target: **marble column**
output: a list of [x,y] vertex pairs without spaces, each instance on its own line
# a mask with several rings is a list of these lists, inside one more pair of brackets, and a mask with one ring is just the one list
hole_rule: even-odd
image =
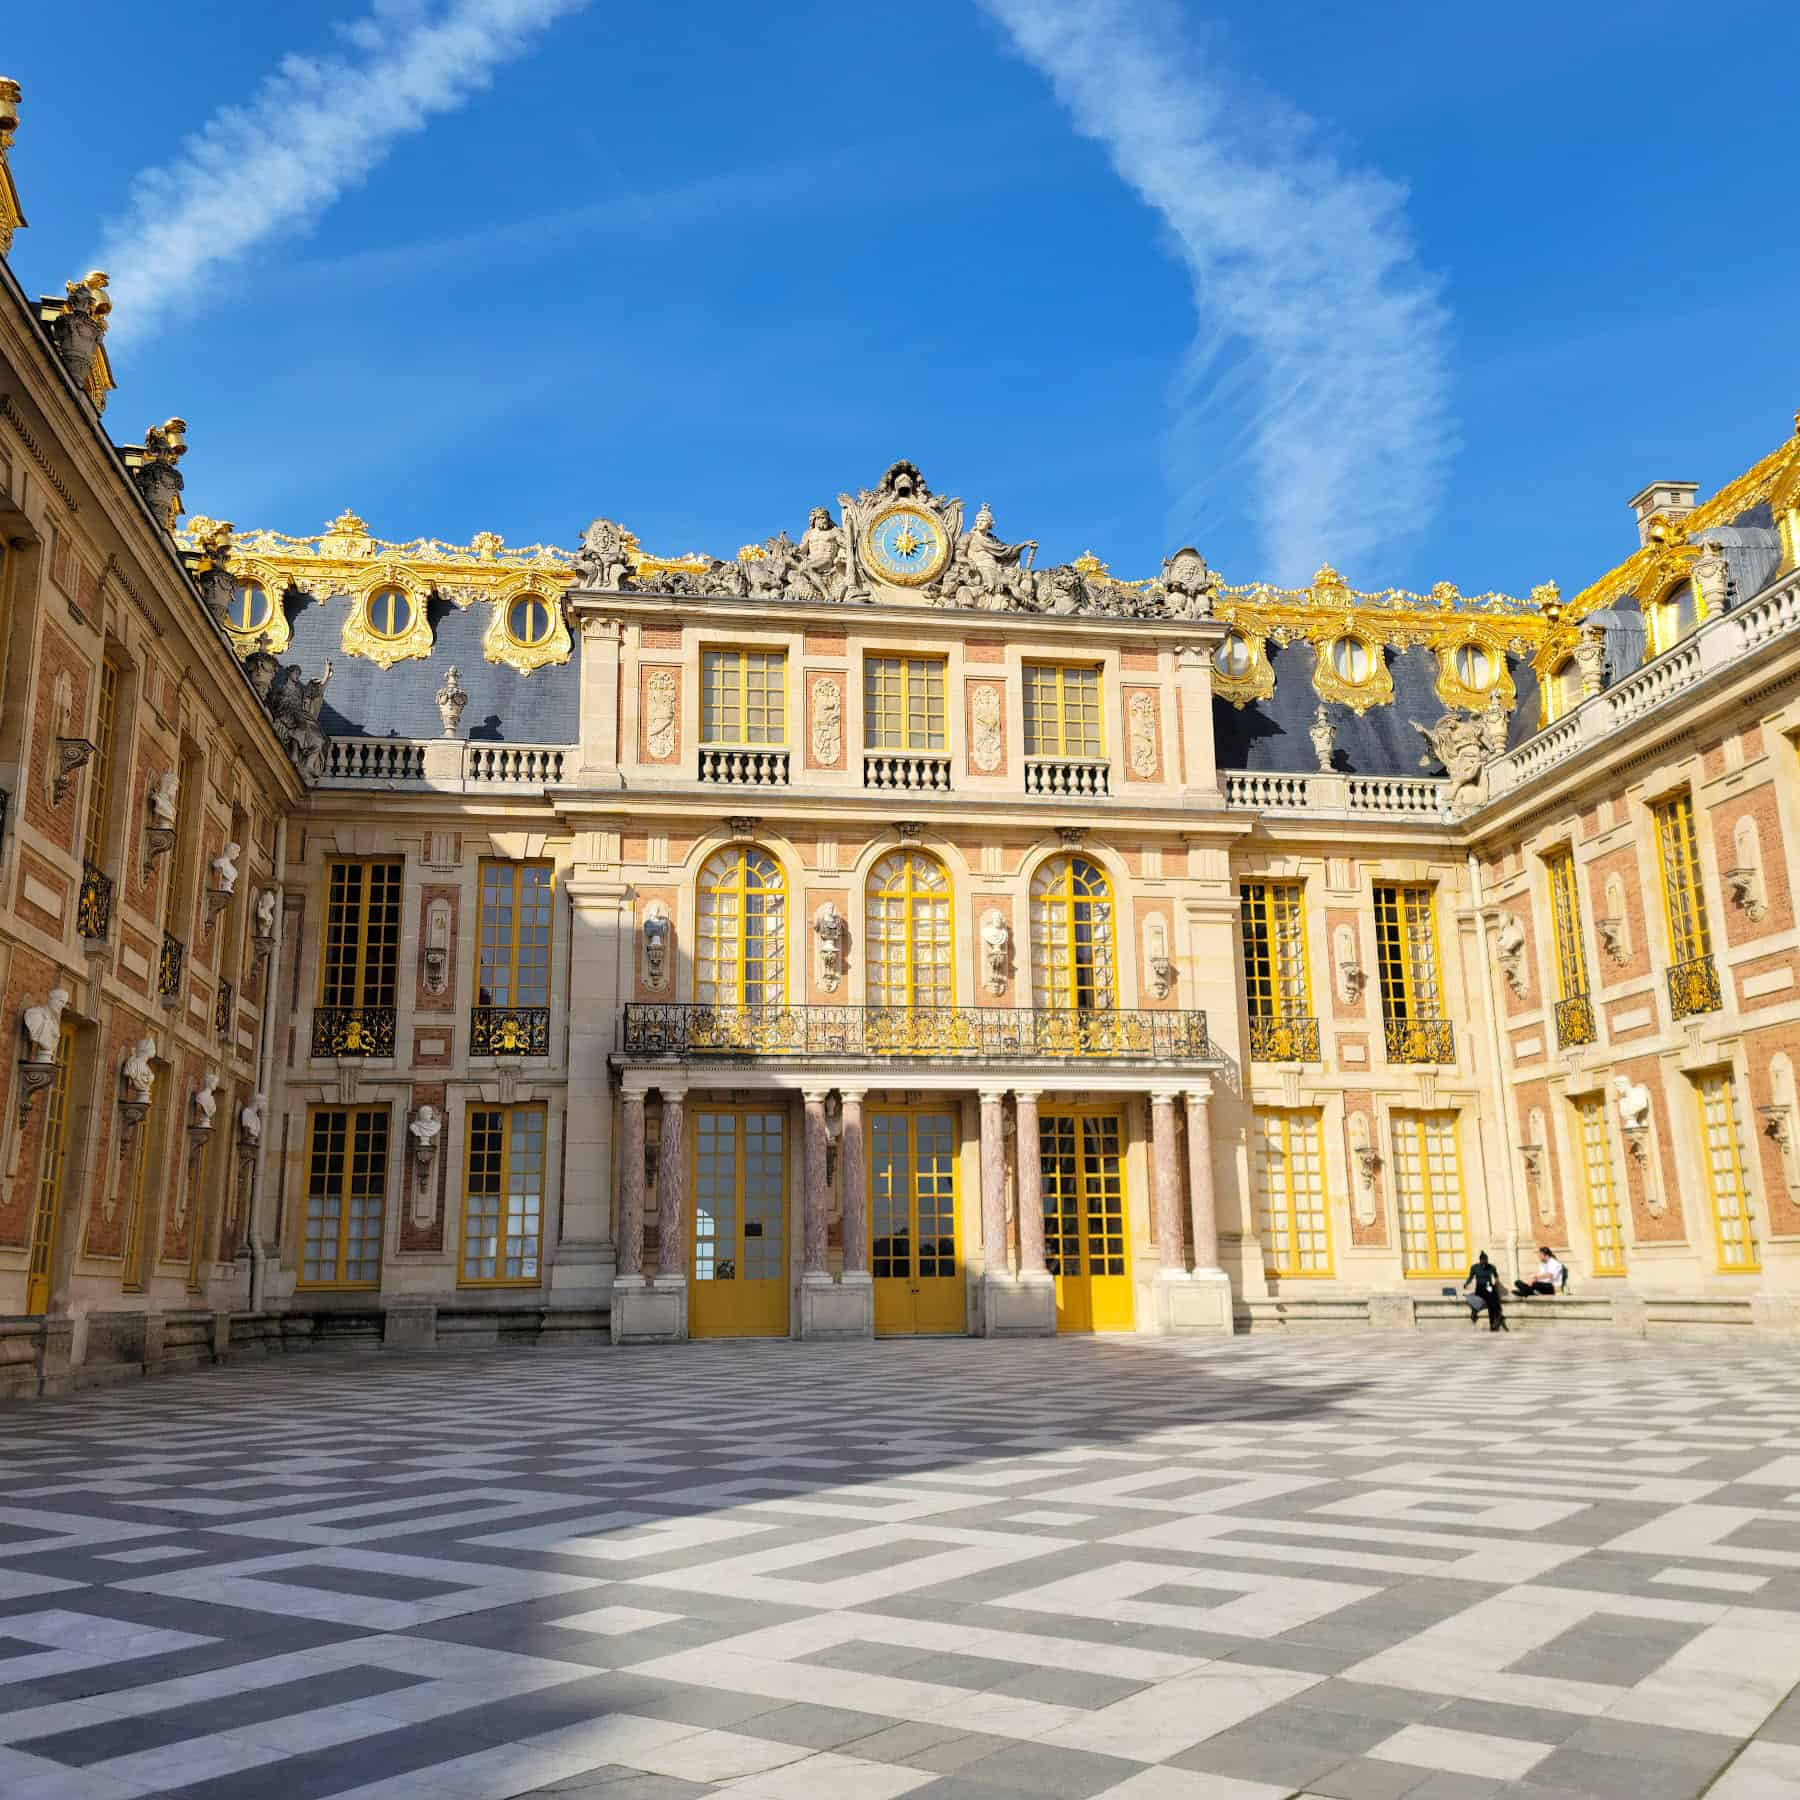
[[1189,1170],[1189,1198],[1196,1273],[1220,1273],[1219,1242],[1214,1184],[1210,1105],[1213,1090],[1210,1081],[1200,1082],[1186,1089],[1186,1117]]
[[1186,1270],[1181,1213],[1181,1177],[1178,1162],[1174,1111],[1176,1090],[1153,1090],[1151,1104],[1155,1228],[1163,1278],[1185,1277]]
[[1009,1272],[1005,1211],[1004,1090],[980,1090],[980,1160],[982,1241],[987,1277],[1006,1276]]
[[627,1088],[622,1095],[622,1118],[619,1274],[635,1278],[642,1275],[645,1186],[645,1129],[646,1095],[645,1090]]
[[688,1271],[685,1242],[686,1170],[683,1112],[686,1089],[678,1086],[661,1088],[662,1110],[656,1191],[659,1235],[657,1274],[658,1280],[685,1280]]
[[870,1270],[869,1218],[864,1130],[864,1090],[840,1090],[841,1109],[839,1159],[839,1179],[843,1240],[843,1274],[867,1276]]
[[828,1258],[826,1090],[806,1090],[803,1095],[805,1114],[803,1219],[803,1279],[829,1279]]
[[1015,1092],[1017,1180],[1021,1276],[1028,1279],[1047,1275],[1042,1197],[1038,1103],[1040,1096],[1036,1091]]

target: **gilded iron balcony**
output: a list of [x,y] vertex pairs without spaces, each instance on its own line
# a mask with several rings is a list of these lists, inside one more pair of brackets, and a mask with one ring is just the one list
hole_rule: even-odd
[[184,943],[165,932],[160,953],[158,972],[158,994],[164,1001],[172,1001],[179,995],[185,962],[186,949]]
[[946,1007],[912,1008],[820,1005],[725,1007],[687,1004],[632,1003],[625,1006],[619,1050],[628,1056],[709,1059],[828,1057],[955,1059],[978,1065],[987,1061],[1083,1057],[1188,1062],[1209,1060],[1213,1055],[1204,1011],[1148,1010],[1071,1010]]
[[215,1035],[221,1039],[228,1054],[234,1048],[233,1039],[235,1020],[235,990],[233,984],[227,981],[221,981],[215,999],[213,1022]]
[[318,1007],[313,1014],[311,1054],[318,1057],[342,1056],[392,1057],[395,1053],[396,1027],[395,1007],[389,1006],[364,1006],[360,1007]]
[[1597,1036],[1594,1008],[1590,997],[1582,993],[1557,1002],[1554,1010],[1555,1024],[1559,1047],[1564,1049],[1594,1043]]
[[478,1056],[547,1056],[549,1052],[549,1008],[477,1006],[471,1009],[470,1054]]
[[1411,1064],[1449,1064],[1454,1062],[1454,1031],[1450,1021],[1437,1019],[1406,1019],[1389,1017],[1384,1021],[1386,1056],[1388,1063]]
[[113,911],[114,882],[93,864],[85,861],[77,905],[77,920],[79,933],[84,939],[97,940],[108,937]]
[[1253,1061],[1315,1061],[1320,1059],[1320,1032],[1318,1019],[1308,1017],[1252,1017],[1250,1021],[1250,1054]]
[[1677,1020],[1719,1010],[1723,1004],[1720,984],[1713,958],[1708,954],[1672,966],[1668,972],[1672,1017]]

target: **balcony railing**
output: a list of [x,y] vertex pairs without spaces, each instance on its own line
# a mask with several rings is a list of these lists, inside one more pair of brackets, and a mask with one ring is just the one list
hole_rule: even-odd
[[1388,1063],[1413,1064],[1449,1064],[1454,1062],[1454,1034],[1451,1022],[1439,1019],[1403,1019],[1390,1017],[1384,1021],[1386,1056]]
[[1668,971],[1672,1018],[1678,1020],[1719,1010],[1722,1006],[1722,993],[1713,957],[1706,955],[1674,965]]
[[471,1009],[470,1054],[480,1056],[547,1056],[549,1052],[549,1007],[509,1007],[479,1006]]
[[359,786],[451,792],[481,792],[494,788],[559,786],[571,777],[578,761],[574,749],[562,746],[387,737],[335,736],[326,742],[324,771],[318,784],[330,787]]
[[235,992],[233,984],[227,981],[221,981],[215,1000],[213,1022],[215,1035],[221,1039],[227,1051],[231,1050],[235,1019]]
[[160,998],[171,1001],[179,995],[185,962],[186,949],[185,944],[166,932],[163,938],[158,967],[158,993]]
[[1250,1055],[1254,1061],[1315,1061],[1320,1059],[1320,1031],[1318,1019],[1308,1017],[1254,1017],[1250,1019]]
[[1411,819],[1438,822],[1447,816],[1449,783],[1440,778],[1428,777],[1239,771],[1226,770],[1219,775],[1228,809],[1364,818]]
[[1597,1032],[1595,1014],[1591,998],[1583,993],[1557,1002],[1554,1010],[1555,1026],[1559,1047],[1565,1049],[1596,1042]]
[[625,1006],[620,1048],[628,1056],[709,1059],[793,1057],[948,1058],[980,1065],[986,1061],[1085,1057],[1190,1062],[1209,1061],[1213,1055],[1203,1011],[1149,1010],[1089,1011],[946,1007],[911,1008],[819,1005],[726,1007],[688,1004],[634,1003]]
[[778,748],[726,748],[704,747],[699,752],[698,779],[704,783],[742,787],[786,787],[789,783],[790,751]]
[[1099,797],[1109,794],[1109,765],[1105,760],[1040,757],[1026,757],[1024,765],[1025,793],[1064,797]]
[[85,863],[78,896],[77,911],[78,931],[83,938],[92,940],[105,939],[109,933],[113,910],[114,882],[92,863]]
[[947,754],[872,750],[864,755],[864,785],[866,789],[918,792],[947,792],[951,786],[951,763]]
[[314,1010],[311,1052],[313,1056],[345,1056],[390,1057],[395,1054],[396,1016],[393,1006],[365,1006],[361,1007],[320,1007]]

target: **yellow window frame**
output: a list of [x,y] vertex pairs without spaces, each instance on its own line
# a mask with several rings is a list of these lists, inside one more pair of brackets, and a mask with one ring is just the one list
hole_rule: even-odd
[[[1461,1158],[1460,1121],[1456,1111],[1395,1111],[1389,1120],[1395,1151],[1395,1182],[1403,1277],[1410,1279],[1464,1277],[1469,1260],[1466,1185]],[[1409,1195],[1405,1183],[1416,1169],[1419,1186]],[[1450,1184],[1442,1184],[1437,1175],[1447,1170]],[[1422,1236],[1424,1249],[1422,1257],[1418,1247]]]
[[1322,1115],[1318,1109],[1257,1108],[1254,1113],[1256,1177],[1262,1212],[1262,1245],[1266,1274],[1286,1279],[1326,1279],[1334,1276],[1329,1200],[1324,1173]]
[[1588,996],[1589,991],[1584,936],[1581,923],[1575,861],[1571,850],[1565,847],[1549,853],[1544,858],[1554,930],[1560,998],[1565,1001]]
[[[782,648],[707,646],[701,650],[700,744],[715,747],[785,746],[787,742],[787,651]],[[761,711],[763,721],[760,736],[750,730],[753,704]],[[727,730],[726,701],[735,713],[735,730]]]
[[897,653],[868,653],[864,659],[864,746],[871,750],[927,752],[947,749],[947,658]]
[[[1105,756],[1104,705],[1101,665],[1082,663],[1025,662],[1023,669],[1025,755],[1099,760]],[[1070,727],[1072,710],[1081,728],[1072,734]],[[1046,728],[1054,721],[1054,742]],[[1091,733],[1086,727],[1091,713]]]
[[110,656],[102,661],[95,733],[94,774],[89,787],[83,846],[84,861],[97,868],[102,865],[106,848],[108,815],[115,776],[114,762],[117,744],[117,719],[120,672],[118,665]]
[[[300,1244],[296,1264],[296,1283],[298,1287],[364,1290],[379,1288],[385,1253],[388,1190],[392,1144],[391,1114],[388,1106],[313,1106],[308,1111],[306,1149],[306,1179],[299,1225]],[[373,1160],[379,1151],[379,1174],[374,1186],[377,1200],[374,1275],[350,1277],[353,1213],[351,1201],[369,1199],[369,1192],[356,1193],[359,1157]],[[309,1264],[323,1259],[309,1257],[314,1198],[337,1201],[331,1275],[310,1275]],[[342,1123],[342,1148],[333,1191],[320,1193],[321,1132],[334,1120]],[[368,1242],[366,1231],[353,1241]],[[331,1151],[326,1147],[327,1173]]]
[[190,1237],[186,1285],[189,1292],[198,1292],[203,1288],[202,1273],[208,1215],[207,1192],[210,1140],[203,1140],[194,1154],[190,1165],[183,1173],[190,1183],[189,1216]]
[[1654,811],[1665,922],[1672,963],[1685,964],[1711,954],[1710,932],[1700,868],[1692,795],[1684,790],[1655,803]]
[[1255,881],[1240,883],[1245,982],[1250,1017],[1284,1020],[1312,1018],[1310,970],[1304,907],[1304,883]]
[[69,1128],[69,1092],[76,1033],[74,1023],[64,1020],[59,1031],[55,1074],[46,1092],[36,1198],[28,1240],[25,1313],[31,1317],[45,1313],[50,1297],[54,1258],[65,1203]]
[[1759,1274],[1761,1266],[1751,1218],[1751,1198],[1744,1166],[1741,1120],[1734,1077],[1730,1069],[1718,1069],[1697,1075],[1694,1084],[1701,1122],[1701,1143],[1715,1243],[1721,1274]]
[[554,864],[548,859],[485,859],[479,865],[480,911],[478,937],[477,1005],[506,1008],[549,1007],[552,964],[554,949]]
[[[1390,1020],[1411,1021],[1443,1018],[1442,962],[1435,903],[1435,888],[1429,884],[1381,884],[1374,888],[1378,965],[1381,980],[1384,1016]],[[1424,951],[1423,967],[1416,952]]]
[[[955,999],[955,912],[953,886],[947,866],[931,852],[909,847],[891,852],[877,861],[865,887],[864,955],[867,1005],[888,1007],[952,1006]],[[940,935],[935,920],[924,909],[942,907],[942,957],[921,965],[920,956],[922,929],[934,940]],[[936,888],[919,879],[925,870],[935,870],[942,884]],[[896,983],[893,952],[898,937],[901,952],[899,978]],[[893,916],[884,917],[877,909],[883,901],[896,906]],[[920,972],[929,971],[928,991],[921,997]],[[884,879],[884,871],[898,871]]]
[[1584,1189],[1587,1201],[1594,1276],[1624,1276],[1626,1269],[1622,1218],[1618,1190],[1613,1174],[1604,1099],[1592,1095],[1574,1102],[1579,1129]]
[[[458,1242],[458,1285],[470,1287],[535,1287],[541,1284],[543,1236],[548,1168],[548,1110],[542,1103],[505,1106],[471,1106],[466,1113],[463,1200]],[[492,1220],[492,1255],[471,1255],[471,1228],[479,1222],[484,1227]],[[536,1189],[529,1193],[514,1193],[514,1176],[531,1170],[535,1158]],[[513,1201],[526,1198],[536,1202],[529,1211],[515,1214]],[[527,1240],[532,1248],[512,1254],[507,1246]],[[507,1263],[529,1264],[517,1273],[506,1272]],[[493,1274],[480,1272],[479,1264],[493,1262]]]
[[[1108,1011],[1117,1006],[1116,914],[1110,880],[1097,862],[1077,854],[1063,853],[1047,860],[1034,875],[1029,900],[1035,1003],[1059,1012]],[[1082,929],[1088,933],[1083,959]]]
[[142,1291],[146,1284],[146,1249],[148,1172],[156,1154],[152,1147],[152,1118],[146,1117],[138,1126],[132,1157],[127,1215],[124,1228],[121,1279],[122,1292]]
[[[732,845],[714,853],[704,864],[696,884],[695,999],[700,1004],[736,1006],[783,1006],[787,1001],[789,924],[785,872],[773,853],[758,845]],[[761,950],[750,938],[751,901],[774,899],[779,909],[779,980],[771,984],[766,976],[768,933],[764,932]],[[704,994],[702,969],[712,965],[715,990],[719,963],[716,948],[727,941],[717,922],[728,919],[735,925],[732,967],[734,994]],[[759,858],[773,875],[772,881],[750,879],[760,872],[752,860]],[[709,911],[708,901],[734,903],[727,909],[715,904]],[[753,985],[752,966],[763,973]],[[717,870],[724,879],[714,879]]]
[[318,1005],[339,1008],[390,1007],[396,1004],[404,870],[404,860],[388,858],[354,859],[338,858],[328,863],[326,908],[321,930]]

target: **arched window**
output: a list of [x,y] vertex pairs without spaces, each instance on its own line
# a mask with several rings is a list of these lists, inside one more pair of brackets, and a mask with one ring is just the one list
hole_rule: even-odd
[[270,621],[273,610],[266,590],[257,582],[243,582],[238,585],[227,615],[227,621],[231,630],[237,633],[248,635],[262,631]]
[[367,616],[370,629],[376,636],[387,639],[397,639],[405,635],[413,620],[414,601],[403,589],[396,587],[381,588],[371,595],[367,604]]
[[730,846],[712,855],[700,874],[697,914],[696,1001],[702,1005],[729,1006],[783,1005],[786,999],[786,934],[785,883],[780,866],[768,852],[753,846]]
[[1113,911],[1109,882],[1099,867],[1085,857],[1064,855],[1047,860],[1032,881],[1030,908],[1034,996],[1038,1005],[1054,1010],[1109,1010],[1116,1005]]
[[1685,582],[1666,599],[1651,609],[1649,621],[1649,633],[1652,655],[1659,655],[1673,647],[1695,631],[1705,616],[1704,605],[1691,582]]
[[946,1007],[953,1004],[952,937],[952,895],[945,865],[926,852],[907,848],[882,857],[871,872],[867,882],[865,945],[868,1005],[892,1007]]
[[1557,665],[1547,678],[1544,692],[1546,724],[1560,718],[1580,703],[1582,686],[1579,666],[1572,655]]

